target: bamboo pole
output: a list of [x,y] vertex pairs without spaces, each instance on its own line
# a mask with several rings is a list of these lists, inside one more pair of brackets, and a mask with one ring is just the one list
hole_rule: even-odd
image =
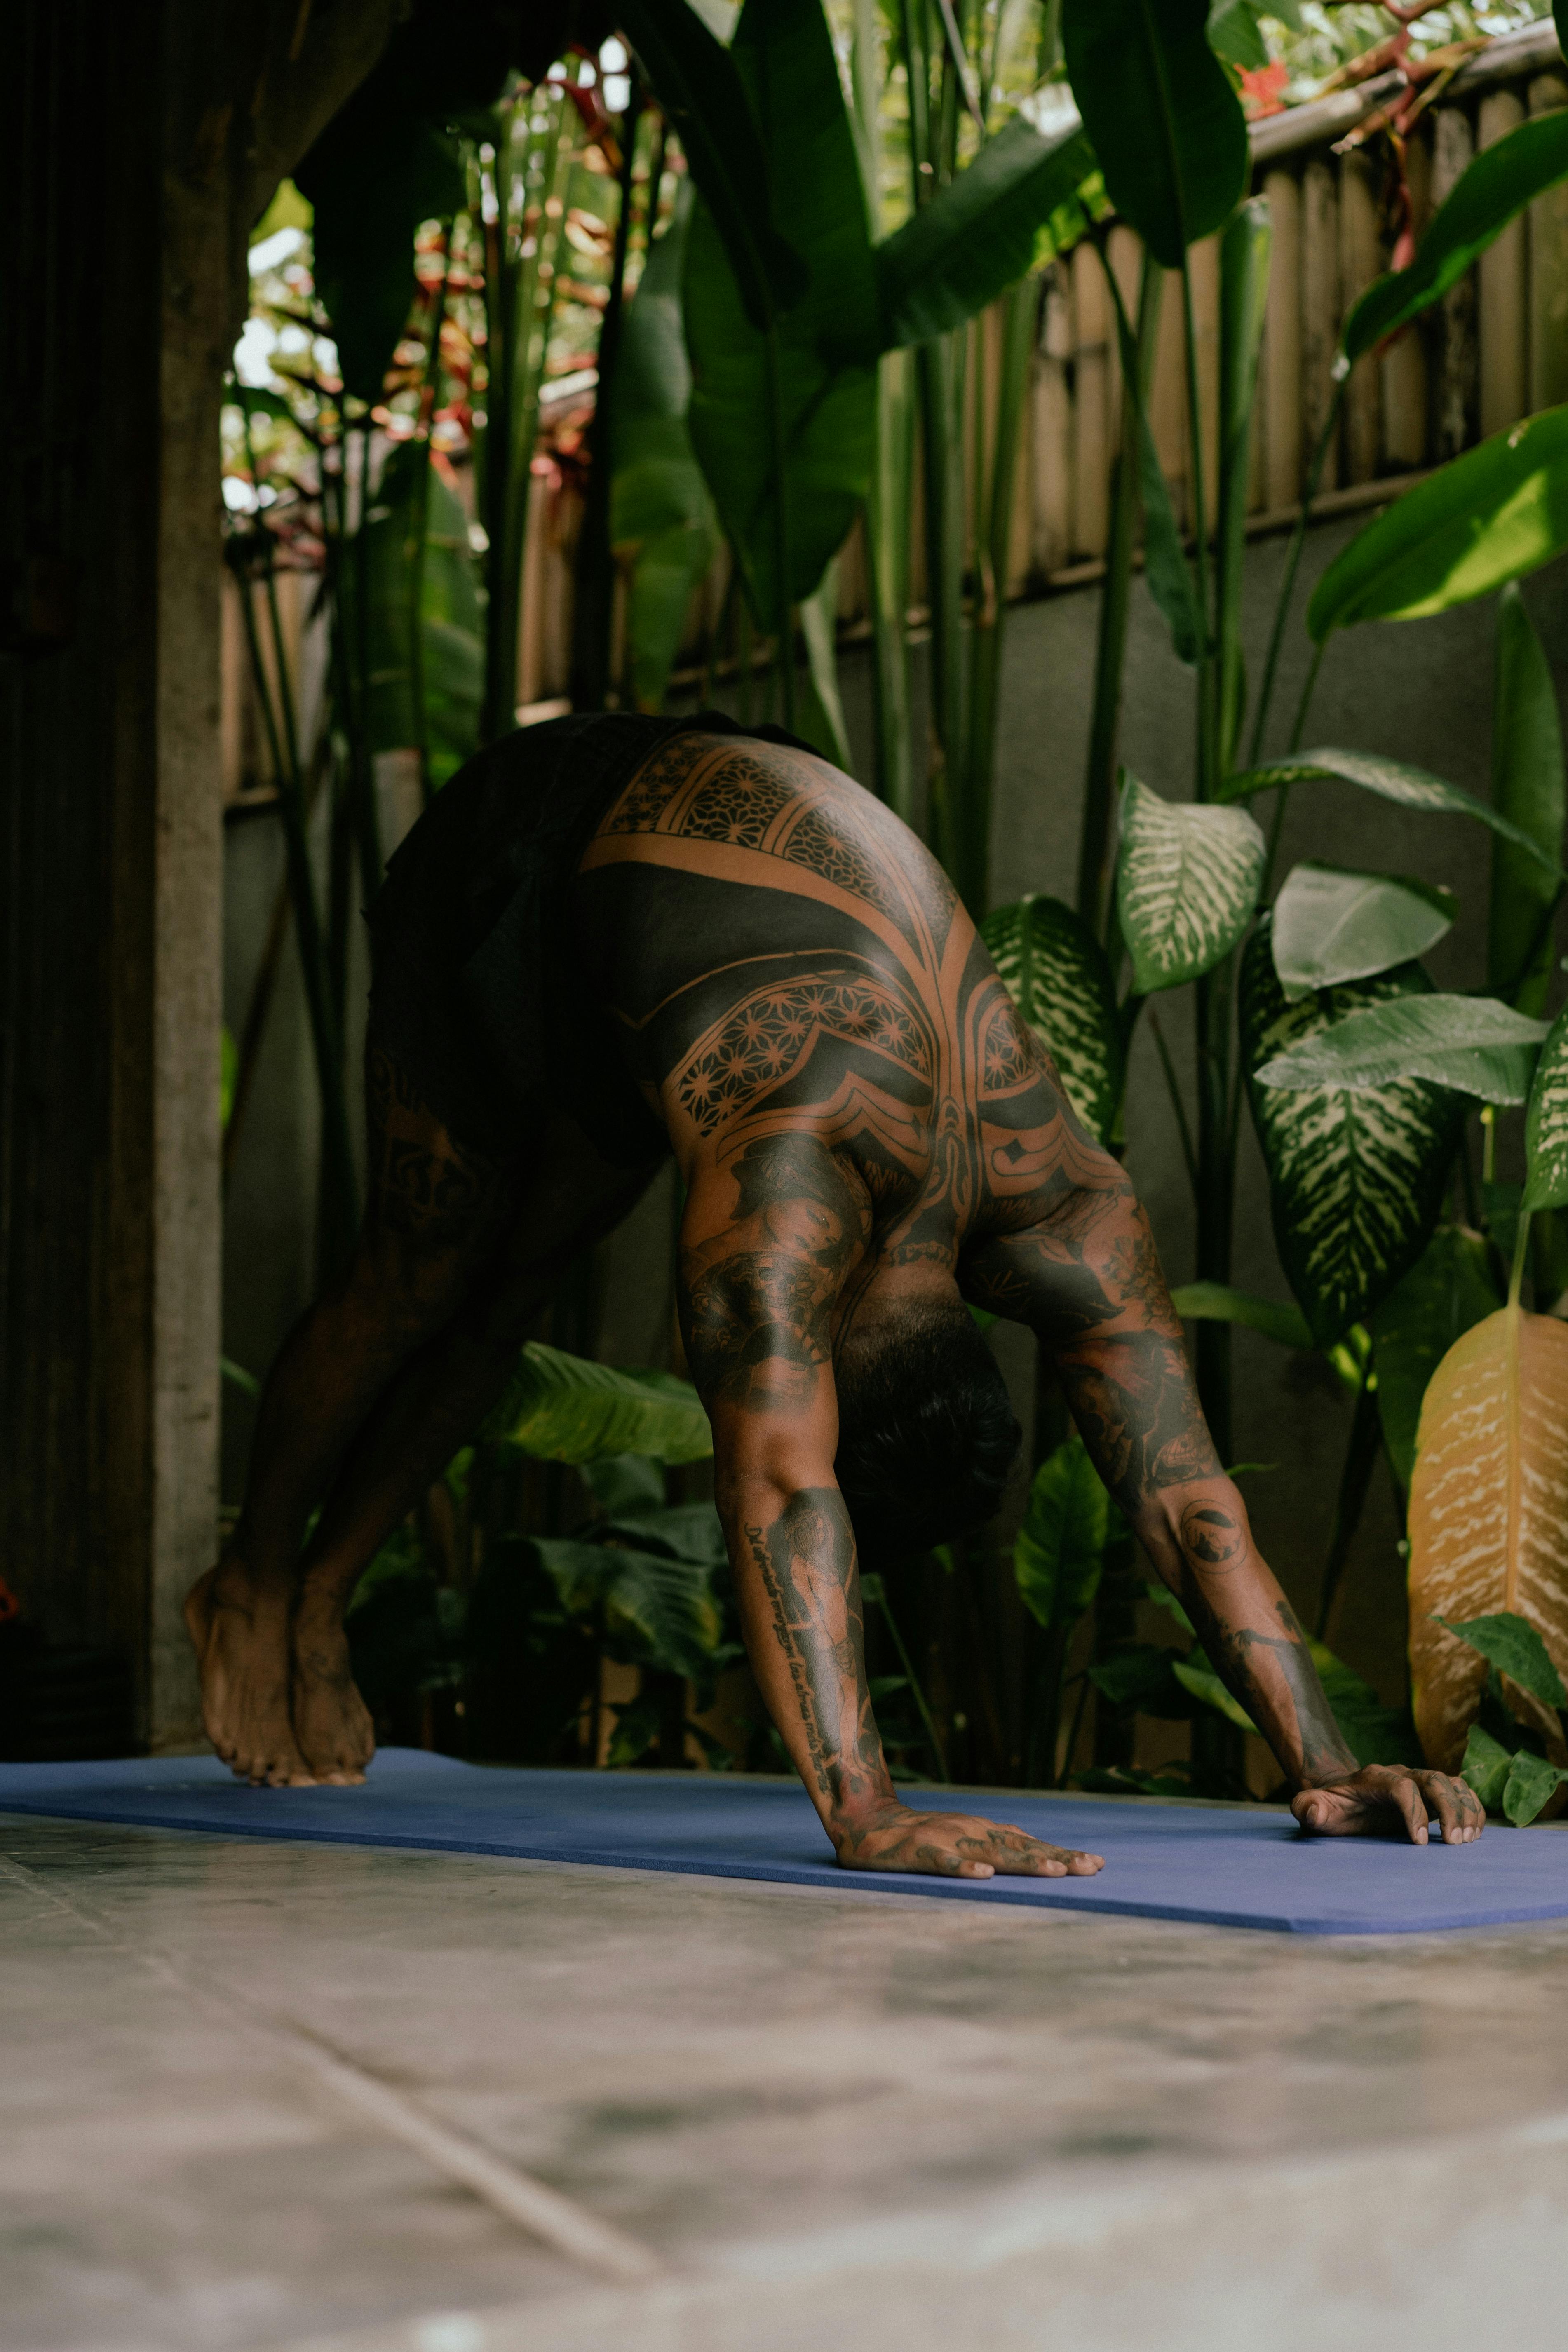
[[1110,332],[1110,308],[1097,253],[1086,241],[1078,247],[1070,258],[1073,310],[1074,390],[1072,407],[1072,552],[1078,558],[1104,556],[1109,525],[1108,475],[1110,452],[1108,395]]
[[[1326,160],[1315,156],[1309,161],[1302,177],[1301,274],[1301,436],[1298,455],[1298,497],[1314,450],[1326,425],[1334,391],[1331,369],[1337,347],[1341,313],[1339,279],[1338,194],[1333,173]],[[1331,438],[1323,464],[1321,487],[1331,489],[1340,484],[1338,433]]]
[[[1479,263],[1479,431],[1485,438],[1524,415],[1528,394],[1526,321],[1527,262],[1524,223],[1518,218],[1500,233]],[[1511,90],[1487,93],[1479,102],[1477,143],[1484,150],[1524,120],[1523,103]]]
[[1293,507],[1300,499],[1301,475],[1301,310],[1300,292],[1301,190],[1293,173],[1282,169],[1267,173],[1264,189],[1269,205],[1273,243],[1264,350],[1265,404],[1264,438],[1265,509],[1272,511]]
[[[1378,224],[1376,193],[1372,164],[1364,154],[1353,152],[1342,160],[1339,195],[1339,266],[1341,320],[1366,288],[1383,272],[1384,261]],[[1343,478],[1347,486],[1374,478],[1379,461],[1381,370],[1365,364],[1354,368],[1346,387],[1342,429]]]
[[[1529,282],[1529,397],[1531,413],[1568,401],[1568,191],[1561,181],[1532,205],[1528,215]],[[1561,73],[1548,73],[1532,79],[1528,91],[1531,116],[1545,114],[1568,105],[1568,82]]]
[[[1443,298],[1436,337],[1437,375],[1432,404],[1432,455],[1438,463],[1457,454],[1476,439],[1479,415],[1479,363],[1477,334],[1478,272],[1471,269]],[[1475,149],[1475,130],[1467,110],[1457,106],[1437,110],[1434,127],[1431,198],[1434,208],[1445,201],[1472,160]]]
[[[1382,358],[1382,464],[1389,471],[1414,470],[1426,463],[1428,434],[1428,382],[1427,344],[1420,326],[1401,335]],[[1406,148],[1406,176],[1411,196],[1413,229],[1418,238],[1423,232],[1431,209],[1432,152],[1426,139],[1417,130]]]
[[1067,372],[1071,352],[1071,308],[1066,273],[1060,264],[1054,264],[1047,277],[1040,349],[1035,373],[1032,403],[1033,488],[1031,519],[1033,562],[1036,572],[1045,577],[1067,565],[1072,551],[1071,467],[1073,449],[1073,416]]

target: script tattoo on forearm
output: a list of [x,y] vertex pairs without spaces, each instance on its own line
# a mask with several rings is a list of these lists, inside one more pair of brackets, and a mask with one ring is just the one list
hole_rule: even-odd
[[771,1606],[773,1634],[786,1665],[807,1748],[810,1771],[819,1795],[833,1808],[892,1794],[865,1675],[863,1623],[853,1530],[846,1507],[836,1486],[803,1489],[792,1496],[771,1526],[747,1525],[746,1540]]

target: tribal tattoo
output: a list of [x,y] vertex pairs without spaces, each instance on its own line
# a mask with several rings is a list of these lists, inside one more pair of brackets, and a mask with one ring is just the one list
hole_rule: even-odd
[[811,1781],[830,1811],[849,1810],[893,1794],[866,1683],[862,1614],[853,1528],[837,1486],[795,1492],[769,1527],[748,1525],[744,1534],[772,1612],[772,1629],[788,1676],[804,1736]]

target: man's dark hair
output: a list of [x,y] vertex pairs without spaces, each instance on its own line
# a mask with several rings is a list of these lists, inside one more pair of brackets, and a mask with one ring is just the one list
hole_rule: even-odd
[[889,1319],[868,1341],[848,1347],[836,1370],[840,1423],[836,1474],[853,1523],[859,1557],[868,1564],[886,1563],[931,1548],[975,1527],[994,1514],[1022,1439],[1005,1385],[993,1353],[965,1307],[924,1304]]

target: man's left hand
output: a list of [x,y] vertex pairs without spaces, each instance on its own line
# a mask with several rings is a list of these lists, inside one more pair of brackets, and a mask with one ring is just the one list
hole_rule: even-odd
[[1427,1843],[1429,1822],[1436,1817],[1446,1843],[1467,1843],[1481,1834],[1485,1818],[1481,1802],[1465,1781],[1433,1769],[1373,1765],[1301,1790],[1291,1800],[1291,1811],[1303,1830],[1319,1834],[1340,1835],[1396,1834],[1401,1827],[1413,1843]]

